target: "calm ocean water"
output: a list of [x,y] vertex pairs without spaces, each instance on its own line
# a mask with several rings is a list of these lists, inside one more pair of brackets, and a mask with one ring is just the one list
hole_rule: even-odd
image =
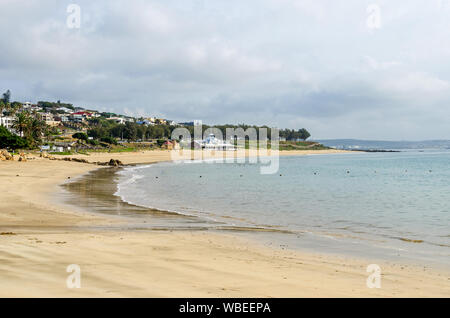
[[280,157],[280,172],[274,175],[260,175],[258,165],[251,164],[194,162],[181,164],[167,163],[127,168],[121,171],[117,194],[124,200],[133,204],[192,215],[212,220],[214,224],[222,224],[239,227],[260,227],[290,231],[294,234],[281,234],[274,238],[278,244],[282,241],[290,247],[302,247],[320,251],[393,257],[402,256],[416,260],[435,261],[449,266],[450,252],[450,151],[407,151],[399,153],[366,153]]

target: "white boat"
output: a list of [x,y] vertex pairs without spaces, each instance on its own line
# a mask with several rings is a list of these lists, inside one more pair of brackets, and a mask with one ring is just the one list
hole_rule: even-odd
[[236,150],[235,146],[220,139],[216,138],[214,134],[209,134],[208,137],[200,142],[202,149],[213,150]]

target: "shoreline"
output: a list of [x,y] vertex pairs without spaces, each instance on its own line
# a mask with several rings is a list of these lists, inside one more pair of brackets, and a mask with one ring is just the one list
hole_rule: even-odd
[[[14,162],[0,163],[1,170],[0,235],[1,250],[0,277],[2,282],[0,297],[110,297],[114,296],[145,297],[249,297],[365,297],[401,296],[408,297],[432,296],[444,297],[449,295],[448,272],[421,267],[399,264],[379,263],[383,270],[383,287],[379,289],[368,289],[365,284],[368,275],[365,270],[368,264],[366,260],[286,251],[260,246],[231,234],[218,234],[209,232],[185,230],[175,231],[159,231],[151,230],[129,231],[120,229],[125,223],[122,219],[78,211],[54,202],[53,194],[62,182],[100,168],[92,165],[42,159],[38,158],[25,163]],[[68,274],[65,270],[69,264],[79,264],[82,271],[82,289],[74,290],[66,288],[65,283]],[[154,162],[162,161],[168,154],[154,153],[133,159]],[[109,157],[121,160],[128,155],[105,154]]]
[[[62,203],[74,207],[85,209],[90,209],[90,212],[100,215],[108,214],[116,217],[119,216],[125,218],[131,223],[133,227],[141,229],[174,231],[177,230],[200,230],[222,232],[262,232],[285,233],[294,234],[290,231],[262,225],[248,226],[237,226],[221,221],[209,219],[198,215],[190,214],[134,204],[126,201],[120,196],[116,195],[118,173],[122,168],[99,168],[88,173],[82,176],[77,180],[66,183],[62,185],[67,193],[62,196]],[[225,216],[224,219],[233,219],[233,217]],[[135,166],[145,166],[148,164],[139,164]]]

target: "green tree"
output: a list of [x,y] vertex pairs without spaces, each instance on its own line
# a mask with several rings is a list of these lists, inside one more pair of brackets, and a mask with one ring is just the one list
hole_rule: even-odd
[[104,137],[100,139],[100,141],[110,144],[118,145],[117,144],[117,140],[115,138],[107,136],[108,137]]
[[163,128],[159,125],[157,125],[152,127],[153,129],[153,134],[152,138],[156,139],[157,138],[163,138],[164,136],[164,128]]
[[4,127],[0,125],[0,148],[5,149],[3,148],[18,149],[23,149],[28,148],[28,143],[25,139],[13,134]]
[[99,141],[92,139],[90,140],[88,140],[88,144],[95,146],[98,146],[100,144]]
[[87,141],[89,140],[88,134],[79,132],[72,135],[72,137],[76,139]]
[[30,125],[30,117],[26,112],[22,112],[18,114],[12,125],[12,128],[16,130],[19,134],[22,138],[29,129]]
[[30,144],[30,145],[34,146],[42,141],[42,136],[43,134],[47,135],[50,131],[44,121],[39,120],[36,118],[30,118],[30,120],[28,130],[27,138]]
[[129,140],[134,141],[137,139],[137,128],[135,123],[127,122],[125,125],[124,132],[123,130],[124,138]]
[[2,99],[5,104],[9,104],[10,103],[11,93],[9,89],[4,93],[3,92],[3,97]]
[[159,147],[163,147],[162,146],[165,142],[165,140],[163,139],[159,139],[157,140],[157,144]]
[[306,140],[311,136],[309,132],[304,128],[303,128],[299,130],[300,136],[299,138],[305,141]]
[[15,115],[22,107],[22,103],[16,101],[7,106],[7,111],[8,111],[10,116],[15,116]]

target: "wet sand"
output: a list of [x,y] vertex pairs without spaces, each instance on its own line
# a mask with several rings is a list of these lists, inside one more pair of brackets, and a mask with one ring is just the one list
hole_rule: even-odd
[[[145,221],[150,222],[148,227],[132,228],[129,218],[120,206],[122,202],[108,200],[110,193],[103,193],[110,205],[104,208],[114,213],[93,213],[92,204],[102,206],[100,201],[88,205],[78,202],[77,208],[62,203],[60,184],[97,169],[95,165],[38,159],[27,162],[0,162],[0,296],[5,297],[330,297],[378,297],[397,296],[414,297],[429,296],[448,297],[450,293],[449,272],[426,267],[334,256],[267,248],[232,234],[220,233],[183,228],[183,223],[193,226],[192,219],[175,216],[180,225],[179,229],[161,228],[172,216],[164,212],[152,211],[151,222],[147,220],[148,211],[132,210],[132,214],[145,212]],[[367,265],[376,262],[382,269],[382,289],[370,289],[366,287]],[[68,274],[65,269],[71,264],[78,264],[81,269],[81,289],[70,289],[65,285]],[[133,157],[130,161],[155,162],[167,159],[167,154],[160,152]],[[100,159],[115,158],[125,162],[130,154],[119,156],[107,154]]]
[[[122,230],[126,226],[126,230],[190,230],[194,231],[199,230],[230,231],[235,232],[264,232],[291,233],[281,229],[259,226],[248,227],[242,226],[232,226],[225,222],[214,220],[167,211],[160,210],[139,206],[122,201],[120,197],[116,196],[118,177],[117,173],[124,168],[105,168],[91,171],[83,176],[62,185],[64,191],[59,194],[62,204],[68,204],[73,208],[77,208],[82,210],[100,214],[105,214],[123,219],[127,225],[121,225]],[[228,217],[230,220],[235,218]]]

